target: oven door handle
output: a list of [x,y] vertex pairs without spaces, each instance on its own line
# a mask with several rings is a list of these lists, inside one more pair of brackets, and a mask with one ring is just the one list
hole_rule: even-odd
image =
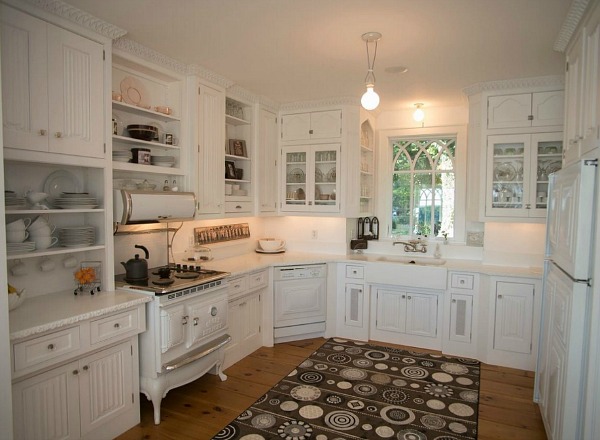
[[231,341],[231,335],[226,334],[212,342],[215,344],[208,347],[204,346],[200,347],[199,351],[191,355],[184,358],[179,358],[174,360],[174,363],[168,364],[163,366],[163,371],[171,371],[195,361],[203,357],[208,355],[221,348]]

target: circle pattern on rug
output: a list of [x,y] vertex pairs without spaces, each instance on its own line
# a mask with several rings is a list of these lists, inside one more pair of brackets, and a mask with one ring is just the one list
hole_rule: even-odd
[[277,419],[273,415],[269,414],[259,414],[252,418],[251,422],[252,426],[259,429],[263,429],[268,428],[275,425]]
[[453,381],[454,379],[451,375],[443,372],[436,372],[431,375],[432,379],[438,382],[443,383],[448,383]]
[[314,364],[313,360],[307,359],[300,364],[298,368],[309,368],[313,366]]
[[362,353],[363,350],[359,348],[355,347],[350,347],[346,349],[346,353],[356,355]]
[[288,412],[296,410],[299,406],[297,402],[293,401],[289,400],[291,401],[285,401],[281,403],[280,408],[283,412],[284,411]]
[[305,440],[311,437],[313,429],[309,424],[303,421],[293,420],[286,422],[279,426],[278,431],[279,436],[287,440]]
[[356,393],[362,396],[369,396],[377,393],[378,389],[374,385],[365,383],[361,383],[354,386],[353,389]]
[[264,439],[266,438],[259,434],[248,434],[241,437],[240,440],[266,440]]
[[359,418],[354,413],[347,411],[339,410],[337,411],[333,411],[327,414],[324,419],[325,423],[332,429],[345,431],[350,430],[358,426],[359,422]]
[[445,385],[441,384],[428,384],[424,387],[424,391],[433,396],[445,398],[453,395],[453,390],[449,387]]
[[478,393],[475,391],[470,390],[466,390],[459,393],[460,398],[461,398],[466,401],[471,402],[477,402],[478,400]]
[[298,375],[299,380],[305,383],[310,384],[316,384],[321,382],[324,380],[324,376],[322,374],[315,371],[309,371],[304,373],[302,373],[299,377]]
[[216,440],[229,440],[235,438],[239,432],[239,428],[234,424],[229,424],[213,437]]
[[377,384],[384,385],[388,384],[392,381],[389,375],[381,373],[379,373],[371,376],[371,381]]
[[385,360],[389,358],[389,354],[376,350],[369,350],[364,353],[364,356],[369,359],[376,361],[383,360]]
[[478,361],[474,359],[464,358],[457,358],[458,361],[464,364],[471,365],[479,365],[479,361]]
[[372,366],[373,364],[373,362],[367,359],[355,359],[353,362],[353,363],[356,367],[363,368],[368,368]]
[[342,381],[337,383],[337,387],[341,389],[348,389],[352,388],[352,384],[350,382],[344,381]]
[[250,419],[253,415],[252,411],[250,410],[244,410],[237,418],[237,419],[242,421],[245,420]]
[[460,403],[452,403],[448,406],[448,410],[453,414],[462,417],[469,417],[471,416],[475,413],[474,409],[467,405]]
[[427,370],[421,367],[415,366],[406,366],[408,367],[403,367],[400,371],[400,373],[406,377],[413,379],[423,379],[429,376],[429,374]]
[[346,368],[342,370],[339,372],[340,376],[348,380],[362,380],[366,379],[368,375],[367,372],[361,369],[355,368]]
[[440,417],[432,414],[424,414],[420,419],[421,424],[429,429],[439,430],[443,428],[447,423]]
[[330,404],[337,405],[338,405],[344,401],[344,399],[340,396],[335,394],[331,394],[326,398],[326,402]]
[[404,407],[396,406],[387,406],[380,411],[380,415],[382,419],[392,424],[399,425],[404,425],[412,423],[415,419],[415,415],[412,410]]
[[345,347],[341,346],[335,346],[331,349],[333,349],[333,351],[344,351],[345,349]]
[[388,365],[387,365],[383,363],[378,363],[374,365],[375,369],[380,370],[387,370],[389,368]]
[[458,384],[468,386],[473,384],[473,382],[470,378],[464,377],[459,377],[455,379]]
[[406,429],[397,432],[397,439],[400,440],[427,440],[427,436],[424,434],[416,430],[412,429]]
[[351,357],[349,355],[342,353],[335,353],[337,354],[332,354],[328,356],[327,355],[327,360],[330,362],[338,364],[345,364],[351,361]]
[[298,369],[294,369],[293,371],[288,374],[288,377],[291,377],[296,375],[298,371],[296,370]]
[[301,407],[299,411],[300,416],[301,416],[306,419],[315,419],[321,417],[323,414],[323,410],[320,406],[314,405],[308,405]]
[[420,362],[420,365],[424,367],[429,368],[433,367],[435,364],[431,361],[425,360]]
[[448,426],[449,429],[453,432],[459,434],[463,434],[467,432],[468,430],[466,426],[461,423],[457,422],[451,422]]
[[400,404],[405,402],[410,398],[407,394],[401,390],[396,388],[388,388],[382,391],[382,398],[389,403],[394,404]]
[[392,382],[392,384],[399,387],[403,387],[408,385],[408,384],[405,380],[401,379],[394,379]]
[[383,438],[389,438],[394,436],[394,430],[388,426],[383,425],[376,428],[375,433],[376,431],[376,434]]
[[447,373],[457,375],[463,375],[468,373],[469,369],[465,366],[460,364],[454,363],[443,363],[440,367],[441,369]]
[[317,388],[313,386],[307,385],[301,385],[296,387],[295,387],[290,391],[290,395],[295,399],[301,401],[310,401],[318,399],[321,395],[321,391]]
[[259,404],[267,400],[268,396],[268,393],[265,394],[258,399],[255,403],[255,404]]
[[435,399],[431,399],[426,402],[427,407],[428,407],[434,410],[439,410],[437,411],[444,409],[446,406],[447,405],[443,402],[439,400]]

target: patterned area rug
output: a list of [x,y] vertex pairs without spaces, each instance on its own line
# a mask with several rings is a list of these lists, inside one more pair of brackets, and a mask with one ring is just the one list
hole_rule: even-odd
[[479,362],[471,359],[445,357],[332,338],[215,436],[212,440],[228,440],[232,439],[255,440],[281,439],[296,440],[389,439],[400,440],[457,440],[477,438],[477,425],[479,386]]

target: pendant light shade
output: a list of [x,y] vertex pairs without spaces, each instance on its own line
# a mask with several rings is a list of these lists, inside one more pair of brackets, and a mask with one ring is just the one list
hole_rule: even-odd
[[[367,110],[373,110],[378,107],[380,100],[379,95],[374,91],[375,79],[374,71],[373,71],[377,50],[377,43],[381,38],[381,34],[377,32],[369,32],[362,35],[362,38],[366,45],[368,67],[367,74],[365,78],[366,90],[361,99],[361,105]],[[374,48],[373,57],[371,60],[369,48],[370,43]]]
[[423,105],[423,103],[416,103],[415,105],[416,109],[413,114],[413,119],[417,122],[421,122],[423,121],[425,116],[424,112],[421,108]]

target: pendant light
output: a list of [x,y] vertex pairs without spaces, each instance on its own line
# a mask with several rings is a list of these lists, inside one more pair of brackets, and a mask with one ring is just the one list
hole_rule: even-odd
[[[382,36],[380,32],[368,32],[362,35],[362,38],[366,45],[368,68],[365,80],[367,90],[363,95],[361,99],[361,105],[367,110],[373,110],[378,107],[380,100],[379,95],[374,91],[375,77],[373,70],[377,51],[377,44]],[[373,57],[371,61],[369,47],[370,44],[374,46]]]
[[417,103],[413,105],[415,105],[416,109],[413,114],[413,119],[417,122],[421,122],[423,121],[425,116],[424,111],[420,108],[425,104],[421,103]]

